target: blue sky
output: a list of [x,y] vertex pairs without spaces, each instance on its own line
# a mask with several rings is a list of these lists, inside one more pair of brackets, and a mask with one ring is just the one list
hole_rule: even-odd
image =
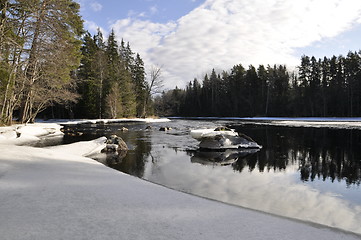
[[175,21],[195,8],[199,6],[202,0],[130,0],[79,0],[82,7],[82,15],[85,20],[92,21],[107,29],[109,25],[116,20],[130,17],[145,20],[149,20],[154,22],[165,23],[171,20]]
[[334,55],[346,55],[349,50],[356,51],[361,50],[361,0],[204,0],[77,0],[81,5],[81,14],[85,21],[85,28],[94,33],[98,27],[103,31],[105,36],[113,28],[119,40],[129,41],[133,51],[140,53],[148,70],[153,66],[161,67],[166,87],[171,88],[176,86],[183,87],[196,77],[200,79],[213,68],[217,70],[228,70],[234,65],[242,63],[246,68],[249,64],[257,65],[262,64],[285,64],[291,69],[299,64],[299,59],[303,54],[320,58],[324,56],[330,57]]

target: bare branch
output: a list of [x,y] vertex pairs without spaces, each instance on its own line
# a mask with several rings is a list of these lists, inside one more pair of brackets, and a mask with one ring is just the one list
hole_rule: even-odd
[[154,65],[151,67],[150,74],[150,79],[149,90],[149,94],[152,95],[157,93],[161,93],[162,89],[164,86],[164,80],[161,75],[162,73],[161,67],[155,66]]

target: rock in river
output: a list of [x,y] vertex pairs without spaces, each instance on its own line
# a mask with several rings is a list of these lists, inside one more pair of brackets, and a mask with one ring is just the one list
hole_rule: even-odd
[[107,139],[106,144],[106,148],[104,148],[102,152],[106,152],[127,151],[128,149],[128,148],[126,144],[122,138],[116,135],[112,135]]

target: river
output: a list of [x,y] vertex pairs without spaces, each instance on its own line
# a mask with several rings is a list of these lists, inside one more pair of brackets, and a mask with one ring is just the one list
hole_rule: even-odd
[[[122,137],[130,149],[124,158],[100,155],[95,158],[112,168],[179,191],[239,206],[299,220],[325,225],[361,234],[361,130],[353,129],[333,129],[325,127],[319,128],[257,125],[250,122],[231,120],[182,120],[178,119],[167,123],[141,123],[93,124],[83,125],[81,130],[84,134],[80,137],[64,137],[63,144],[81,140],[89,140],[99,136],[115,134]],[[213,128],[218,126],[228,126],[251,137],[259,144],[264,147],[259,150],[234,152],[198,152],[198,142],[189,135],[190,129]],[[159,131],[159,127],[171,127],[170,131]],[[121,127],[126,127],[130,131],[120,131]],[[148,125],[152,128],[145,130]]]

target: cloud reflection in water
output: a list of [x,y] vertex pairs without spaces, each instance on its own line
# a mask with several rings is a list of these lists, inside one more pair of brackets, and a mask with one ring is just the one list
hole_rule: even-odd
[[231,166],[215,167],[213,164],[207,165],[196,163],[201,160],[198,154],[197,159],[199,160],[191,162],[192,156],[188,156],[185,152],[179,151],[175,154],[174,150],[165,148],[160,151],[154,151],[153,156],[157,161],[149,165],[151,170],[146,171],[144,178],[154,182],[166,185],[166,186],[204,197],[218,200],[224,202],[283,216],[321,224],[346,230],[361,234],[361,206],[351,203],[331,192],[322,192],[307,185],[300,182],[295,182],[295,174],[300,175],[297,171],[298,166],[294,165],[287,165],[287,171],[270,172],[264,173],[256,171],[246,171],[246,168],[241,172],[235,171]]

